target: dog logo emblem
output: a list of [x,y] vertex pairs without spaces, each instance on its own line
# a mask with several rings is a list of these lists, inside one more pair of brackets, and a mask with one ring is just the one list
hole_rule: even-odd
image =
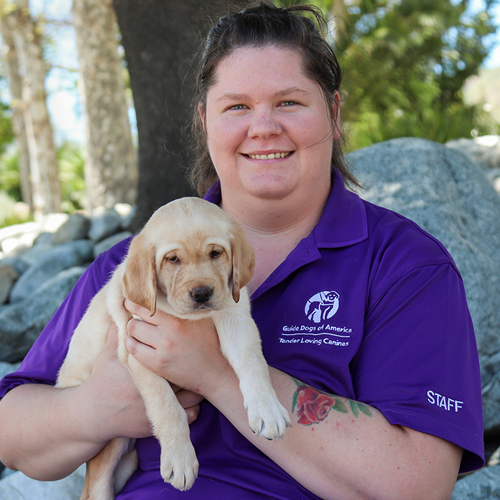
[[339,306],[339,294],[334,291],[324,291],[316,294],[307,301],[305,308],[305,313],[308,319],[316,323],[327,320],[334,316],[338,310]]

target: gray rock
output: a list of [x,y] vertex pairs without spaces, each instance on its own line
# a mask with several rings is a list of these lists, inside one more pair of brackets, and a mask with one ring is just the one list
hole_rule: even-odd
[[19,273],[9,264],[2,264],[0,261],[0,304],[6,303],[13,285],[19,277]]
[[6,375],[13,372],[17,371],[18,368],[20,364],[20,362],[16,363],[12,363],[0,362],[0,379],[1,379]]
[[51,242],[43,239],[41,241],[26,249],[22,254],[22,259],[30,265],[32,265],[38,260],[45,254],[52,250],[54,247]]
[[54,233],[45,232],[41,232],[35,239],[33,243],[34,247],[36,245],[48,245],[53,246],[53,239]]
[[486,467],[457,481],[452,495],[451,500],[500,500],[500,465],[490,467]]
[[66,269],[84,264],[93,260],[93,244],[88,240],[79,240],[57,246],[42,255],[19,279],[13,287],[10,298],[10,302],[14,304],[27,298],[37,290],[49,279]]
[[100,215],[92,218],[89,233],[89,238],[95,242],[98,242],[112,235],[121,230],[122,222],[122,218],[116,210],[111,209]]
[[48,482],[36,481],[26,476],[20,472],[16,472],[1,480],[0,483],[0,500],[79,500],[85,477],[85,466],[83,465],[72,474],[64,479],[58,481]]
[[500,167],[500,136],[483,136],[473,139],[465,139],[465,138],[448,141],[445,146],[459,150],[467,155],[484,170]]
[[453,256],[464,279],[469,306],[475,327],[481,366],[485,428],[487,432],[500,432],[500,261],[499,257],[500,241],[500,198],[477,165],[461,152],[427,140],[412,139],[397,139],[374,145],[349,154],[348,161],[354,166],[356,174],[367,190],[361,195],[370,201],[396,211],[418,223],[421,227],[441,241]]
[[87,238],[90,225],[90,220],[84,215],[80,213],[76,213],[71,215],[65,223],[60,226],[58,230],[54,234],[52,240],[52,245],[59,245],[73,241]]
[[24,301],[0,309],[0,361],[14,363],[22,360],[36,339],[85,270],[85,267],[74,267],[60,273],[40,287],[36,292]]
[[109,249],[116,244],[132,235],[132,233],[127,231],[123,231],[107,238],[96,244],[94,248],[94,259],[100,254]]
[[7,257],[1,260],[0,261],[0,265],[7,264],[14,268],[19,275],[21,275],[26,271],[30,264],[23,258],[13,257]]

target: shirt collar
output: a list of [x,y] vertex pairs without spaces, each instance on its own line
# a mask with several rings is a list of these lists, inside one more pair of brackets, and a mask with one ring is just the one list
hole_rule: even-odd
[[[318,248],[339,248],[352,245],[365,240],[368,236],[367,216],[364,204],[359,196],[345,188],[342,176],[338,170],[334,168],[332,188],[324,208],[321,218],[313,232]],[[217,181],[209,190],[205,196],[206,200],[220,206],[221,198],[220,181]]]
[[332,188],[326,203],[320,220],[313,231],[318,247],[329,248],[339,248],[349,246],[360,242],[364,240],[368,237],[368,229],[366,209],[364,203],[358,195],[346,189],[342,176],[338,170],[334,167]]

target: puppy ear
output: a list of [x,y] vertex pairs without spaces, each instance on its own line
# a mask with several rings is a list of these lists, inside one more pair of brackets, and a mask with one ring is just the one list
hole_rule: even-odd
[[156,251],[154,245],[148,244],[143,236],[140,234],[133,239],[130,246],[123,276],[123,285],[125,296],[133,302],[149,310],[152,317],[156,311],[156,296],[157,292],[156,271],[156,259],[155,255]]
[[231,245],[232,255],[232,273],[230,283],[231,283],[233,300],[237,303],[240,297],[240,289],[248,283],[253,275],[255,263],[255,256],[254,251],[243,232],[241,228],[238,224],[234,223],[232,231]]

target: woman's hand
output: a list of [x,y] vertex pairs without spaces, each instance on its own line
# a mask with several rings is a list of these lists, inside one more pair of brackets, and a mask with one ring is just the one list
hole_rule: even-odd
[[127,349],[140,363],[177,386],[208,398],[213,391],[217,391],[223,384],[225,378],[235,374],[220,350],[219,340],[213,322],[209,319],[201,319],[196,321],[182,320],[158,310],[151,318],[148,310],[126,299],[125,306],[130,312],[144,320],[130,319],[128,327]]

